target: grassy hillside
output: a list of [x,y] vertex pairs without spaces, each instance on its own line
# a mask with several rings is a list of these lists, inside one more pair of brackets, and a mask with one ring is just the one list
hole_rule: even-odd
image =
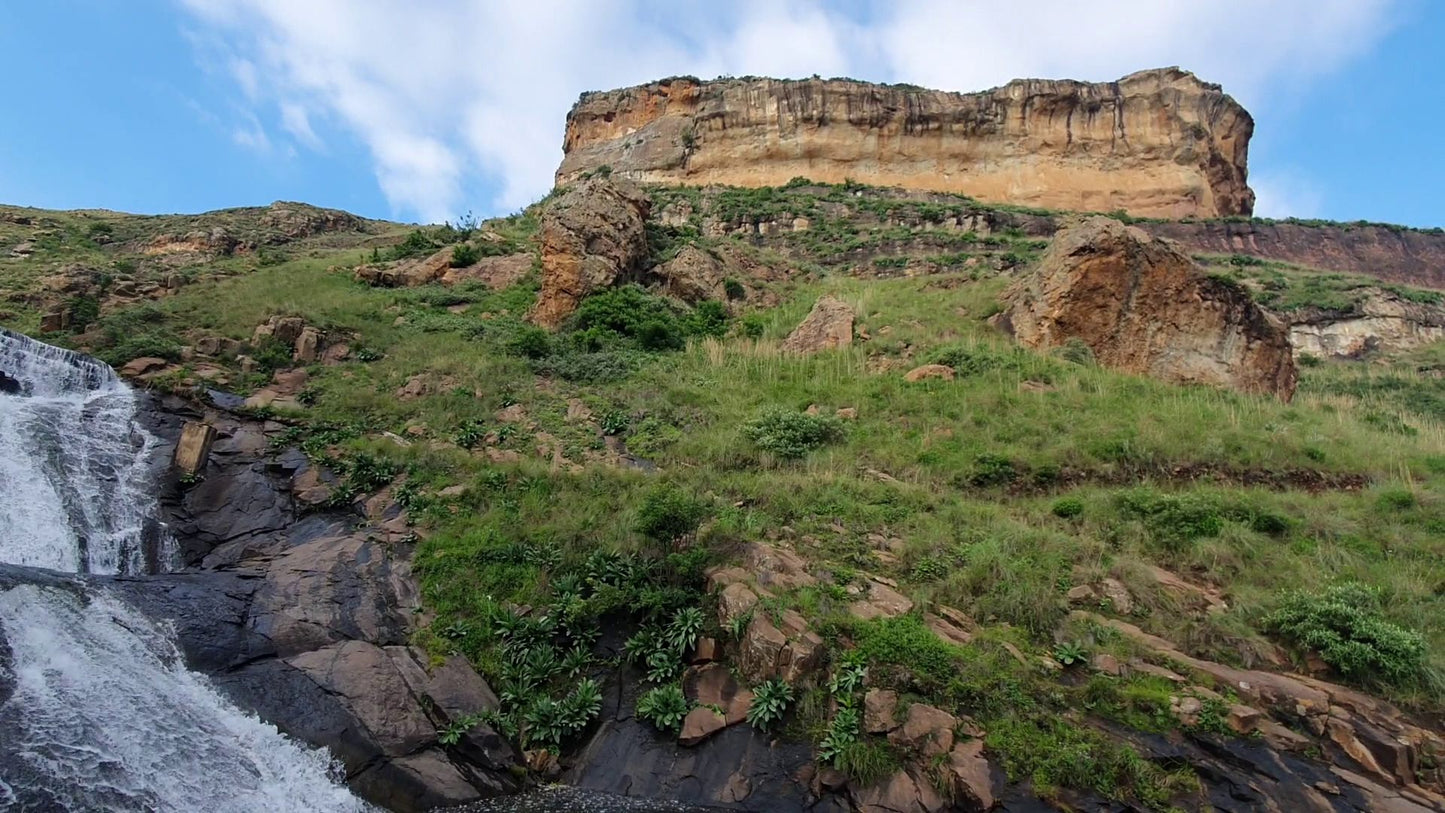
[[[1332,676],[1420,710],[1445,711],[1445,418],[1441,348],[1375,364],[1324,363],[1304,368],[1294,403],[1123,376],[1096,366],[1085,351],[1043,356],[1015,348],[986,323],[1011,273],[1043,245],[1025,232],[935,231],[945,213],[913,203],[859,203],[842,187],[813,193],[805,211],[769,190],[727,191],[715,210],[728,223],[812,218],[782,249],[710,230],[700,217],[655,230],[658,260],[685,242],[723,245],[790,271],[760,296],[697,311],[632,288],[595,297],[560,334],[542,335],[521,320],[539,288],[534,275],[500,292],[478,284],[379,290],[354,281],[349,267],[406,230],[381,226],[342,245],[284,244],[273,262],[248,254],[204,261],[196,281],[163,298],[108,308],[82,337],[110,361],[155,353],[177,359],[202,334],[244,340],[271,315],[303,315],[309,324],[356,337],[351,361],[312,367],[302,410],[275,414],[291,427],[284,437],[342,474],[341,500],[389,484],[423,538],[416,563],[431,621],[421,640],[436,651],[462,651],[485,670],[512,715],[496,721],[555,747],[573,742],[566,712],[602,622],[686,634],[696,608],[699,630],[728,640],[702,584],[705,567],[736,562],[747,543],[767,539],[801,553],[824,579],[765,599],[761,612],[799,611],[826,640],[833,676],[866,665],[870,681],[978,720],[1006,770],[1041,789],[1074,788],[1160,807],[1187,800],[1198,782],[1188,771],[1143,762],[1107,730],[1174,731],[1169,682],[1145,674],[1121,680],[1038,668],[1040,655],[1061,664],[1103,653],[1125,660],[1145,653],[1112,630],[1071,615],[1070,590],[1114,577],[1129,590],[1131,607],[1094,599],[1085,608],[1126,619],[1198,656],[1230,664],[1305,669],[1323,649],[1291,608],[1320,613],[1330,587],[1349,584],[1363,644],[1325,652]],[[882,740],[839,733],[826,683],[796,689],[784,735],[839,746],[834,763],[862,779],[883,776],[902,758]],[[893,580],[921,611],[948,606],[979,625],[969,645],[941,643],[915,614],[862,622],[847,610],[866,574]],[[805,358],[781,353],[779,343],[824,293],[851,303],[859,317],[855,345]],[[1156,566],[1222,596],[1222,611],[1201,613],[1159,585]],[[1277,282],[1264,286],[1289,303],[1319,284],[1302,270],[1245,268]],[[960,372],[956,381],[904,382],[910,367],[943,361]],[[536,220],[528,214],[484,225],[523,245]],[[642,652],[658,686],[672,686],[682,662]],[[395,393],[417,375],[435,383],[429,394],[402,400]],[[699,190],[661,190],[656,209],[697,198]],[[34,332],[39,316],[21,305],[4,322]],[[267,365],[232,379],[241,390],[266,383]],[[27,278],[8,260],[0,279],[18,289]],[[64,222],[60,252],[89,232]],[[185,365],[157,384],[185,388]],[[546,625],[515,609],[548,607]],[[646,636],[633,647],[667,650]]]

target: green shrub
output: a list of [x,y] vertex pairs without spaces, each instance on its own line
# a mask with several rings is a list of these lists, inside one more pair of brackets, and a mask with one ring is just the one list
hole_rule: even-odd
[[506,341],[505,348],[511,354],[531,359],[543,359],[552,353],[552,343],[550,334],[539,326],[524,325],[513,336]]
[[65,309],[69,316],[72,331],[78,333],[99,318],[100,312],[100,302],[95,296],[77,296],[71,298],[66,304]]
[[1344,583],[1315,594],[1300,592],[1288,593],[1278,609],[1264,620],[1265,628],[1301,647],[1315,652],[1342,675],[1361,682],[1407,683],[1421,676],[1425,666],[1426,644],[1422,634],[1387,621],[1382,614],[1378,589],[1356,583]]
[[832,761],[835,767],[846,774],[861,787],[868,787],[880,782],[898,771],[901,766],[899,758],[886,743],[867,739],[861,739],[838,747]]
[[1016,719],[999,720],[990,725],[986,741],[990,751],[1001,755],[1004,769],[1012,781],[1030,780],[1035,791],[1046,797],[1061,788],[1087,790],[1114,799],[1135,798],[1149,809],[1165,809],[1174,794],[1198,789],[1198,779],[1186,773],[1174,774],[1142,758],[1130,747],[1110,740],[1108,736],[1087,726],[1056,717],[1042,720]]
[[986,487],[1006,485],[1014,481],[1018,476],[1018,471],[1012,460],[999,455],[986,453],[976,457],[973,469],[968,473],[967,480],[970,485],[977,487]]
[[683,320],[682,328],[684,333],[689,336],[708,336],[720,338],[726,334],[728,326],[728,318],[726,307],[720,302],[708,300],[698,303],[694,308]]
[[706,515],[708,506],[681,489],[668,485],[660,485],[649,491],[644,497],[639,509],[636,530],[645,536],[659,542],[669,542],[692,533]]
[[389,260],[398,260],[427,255],[437,250],[438,244],[419,228],[409,233],[402,243],[392,247],[382,256]]
[[775,408],[766,411],[747,425],[745,434],[762,450],[782,459],[799,459],[818,447],[842,437],[843,431],[841,421],[834,417],[808,414],[803,412]]
[[778,677],[761,684],[754,689],[754,696],[746,714],[747,723],[760,730],[767,731],[782,719],[794,696],[792,687]]
[[674,732],[679,730],[683,721],[690,710],[690,704],[679,686],[673,684],[652,689],[642,694],[638,699],[635,710],[638,717],[650,723],[659,730]]
[[1066,519],[1076,517],[1082,514],[1085,507],[1083,501],[1077,497],[1064,497],[1055,501],[1051,507],[1051,511],[1055,516]]
[[644,357],[635,351],[616,350],[595,352],[569,352],[533,359],[531,367],[539,375],[553,375],[574,383],[589,384],[602,384],[625,380],[641,367]]
[[1056,351],[1056,355],[1062,360],[1079,365],[1089,366],[1095,364],[1095,354],[1090,346],[1077,337],[1071,337]]
[[481,258],[481,252],[474,246],[467,243],[462,243],[453,247],[452,253],[450,261],[450,266],[454,268],[464,268],[476,264]]
[[1416,495],[1407,488],[1392,488],[1382,491],[1377,499],[1377,505],[1383,510],[1394,512],[1408,510],[1415,507],[1418,503]]
[[742,300],[746,298],[746,289],[742,283],[735,279],[729,279],[723,281],[725,296],[730,300]]
[[1223,530],[1224,516],[1216,501],[1204,495],[1189,493],[1181,495],[1161,494],[1145,487],[1123,493],[1119,499],[1119,507],[1124,514],[1139,517],[1157,540],[1173,548],[1198,538],[1216,536]]

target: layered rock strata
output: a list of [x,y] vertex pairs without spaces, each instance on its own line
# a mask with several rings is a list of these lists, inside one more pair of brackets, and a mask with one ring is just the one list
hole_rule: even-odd
[[620,90],[584,94],[569,113],[557,183],[566,185],[603,166],[626,178],[649,183],[701,185],[781,186],[798,176],[832,184],[850,180],[876,185],[962,193],[982,200],[1079,211],[1127,210],[1132,215],[1165,217],[1249,215],[1255,198],[1247,183],[1247,151],[1254,124],[1249,114],[1220,88],[1176,67],[1142,71],[1108,83],[1027,79],[984,92],[964,94],[841,79],[792,81],[756,78],[709,81],[681,77]]

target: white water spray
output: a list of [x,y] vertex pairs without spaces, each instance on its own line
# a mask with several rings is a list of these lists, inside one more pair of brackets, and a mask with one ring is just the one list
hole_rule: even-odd
[[108,366],[94,359],[0,330],[0,371],[12,392],[0,392],[0,499],[0,562],[62,571],[107,574],[143,572],[148,551],[155,556],[162,537],[154,524],[156,500],[143,489],[145,464],[157,440],[135,424],[136,396]]
[[[78,582],[69,586],[25,584],[0,590],[0,810],[294,812],[352,813],[371,809],[341,785],[329,753],[301,746],[223,699],[205,678],[186,669],[169,633],[114,597]],[[137,574],[156,556],[156,500],[147,492],[146,463],[157,441],[136,423],[137,396],[104,363],[0,329],[0,562],[72,573]]]

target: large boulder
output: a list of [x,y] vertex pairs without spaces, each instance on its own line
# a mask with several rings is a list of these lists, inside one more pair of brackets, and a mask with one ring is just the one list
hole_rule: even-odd
[[854,310],[850,305],[832,296],[823,296],[818,299],[807,316],[784,341],[782,347],[784,351],[802,354],[809,354],[824,350],[850,346],[853,338]]
[[555,327],[574,311],[582,298],[612,285],[637,269],[647,252],[645,222],[650,209],[650,200],[636,184],[595,175],[567,189],[545,207],[541,217],[539,236],[542,274],[542,289],[537,303],[529,316],[538,326]]
[[722,299],[725,295],[724,283],[726,272],[722,262],[709,251],[693,246],[686,246],[675,257],[656,267],[652,272],[661,280],[665,293],[688,302],[697,302],[710,299]]
[[1059,232],[1034,272],[1013,285],[1003,296],[1007,307],[994,322],[1026,346],[1045,350],[1077,339],[1089,347],[1101,364],[1174,382],[1218,385],[1290,399],[1297,377],[1286,327],[1254,303],[1246,291],[1227,281],[1205,275],[1190,258],[1172,244],[1108,217],[1091,217]]

